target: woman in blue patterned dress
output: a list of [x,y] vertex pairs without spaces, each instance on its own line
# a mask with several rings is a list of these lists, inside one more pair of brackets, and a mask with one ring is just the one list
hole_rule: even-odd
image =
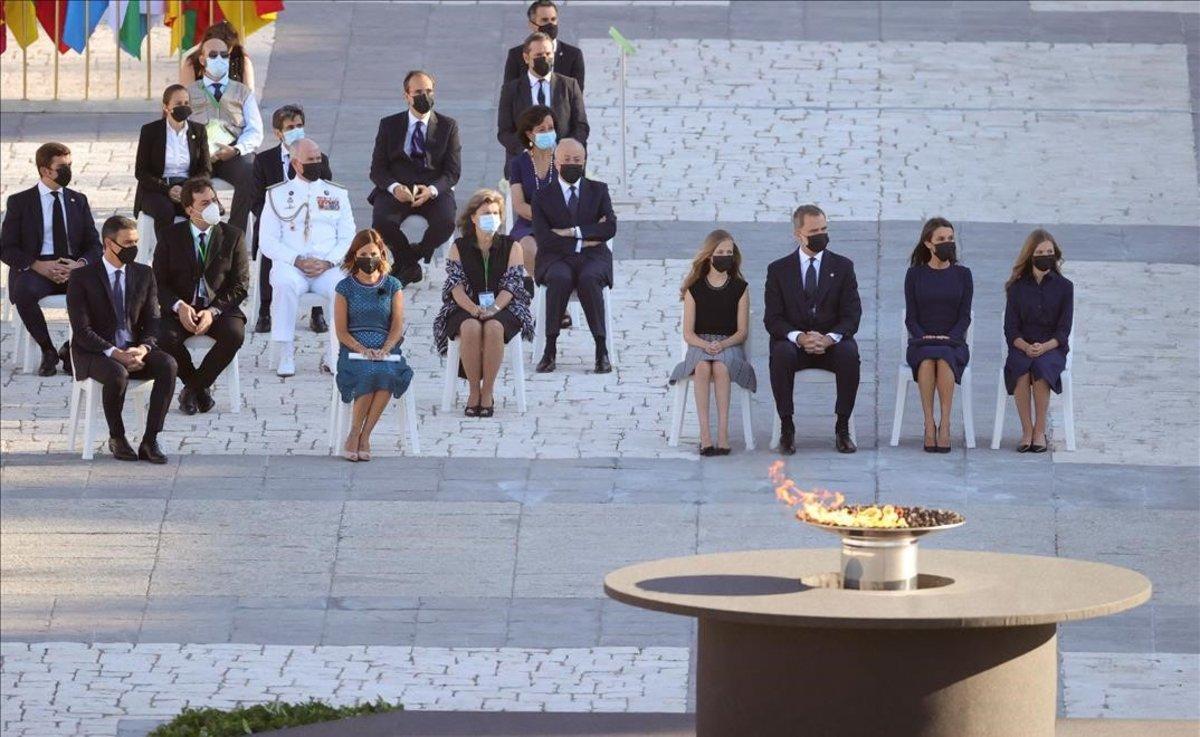
[[389,251],[378,232],[372,229],[359,231],[352,241],[342,264],[343,271],[349,275],[337,285],[334,308],[335,328],[340,347],[337,363],[336,384],[343,402],[353,402],[351,426],[344,447],[344,457],[351,461],[371,461],[370,436],[391,397],[400,398],[409,386],[413,373],[399,350],[404,331],[404,305],[400,282],[390,275]]
[[459,218],[458,229],[461,234],[447,253],[447,277],[442,290],[443,305],[434,322],[434,339],[439,353],[446,355],[449,340],[456,338],[460,341],[459,376],[468,380],[469,393],[464,414],[469,417],[492,417],[494,413],[494,385],[504,354],[505,344],[514,338],[532,340],[534,323],[529,309],[530,295],[526,288],[521,246],[502,232],[504,203],[501,195],[493,189],[481,189],[473,195]]

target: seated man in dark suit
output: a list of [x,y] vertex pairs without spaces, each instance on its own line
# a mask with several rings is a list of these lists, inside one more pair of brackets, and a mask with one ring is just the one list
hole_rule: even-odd
[[606,183],[584,178],[585,151],[581,143],[571,138],[558,142],[555,161],[559,179],[535,199],[533,205],[533,229],[539,246],[535,266],[535,280],[547,289],[545,316],[537,315],[534,319],[544,320],[547,340],[544,354],[535,369],[539,372],[553,372],[556,366],[556,342],[571,294],[577,292],[595,342],[595,373],[609,373],[612,367],[607,354],[603,289],[613,285],[612,254],[606,243],[616,234],[616,219]]
[[[558,73],[576,79],[581,92],[585,89],[585,71],[582,51],[578,48],[558,39],[559,25],[558,5],[552,0],[535,0],[528,6],[527,13],[529,32],[542,32],[552,40],[554,50],[553,67]],[[505,83],[524,75],[528,69],[524,57],[524,44],[510,48],[507,56],[503,79]]]
[[[155,251],[153,265],[162,317],[161,347],[175,359],[183,386],[179,396],[180,410],[187,415],[209,411],[215,406],[210,388],[236,355],[244,341],[246,317],[239,306],[249,292],[248,256],[243,233],[234,226],[221,222],[212,181],[205,179],[192,179],[184,183],[180,197],[190,221],[177,223],[166,230]],[[206,335],[215,341],[197,370],[184,343],[189,337]]]
[[835,373],[837,387],[835,445],[840,453],[854,453],[856,447],[850,436],[848,423],[854,407],[860,376],[860,357],[854,337],[861,318],[861,305],[853,263],[850,259],[825,250],[828,243],[827,218],[816,205],[802,205],[794,211],[792,221],[798,250],[770,264],[767,272],[763,321],[770,336],[770,377],[777,410],[781,422],[780,453],[787,455],[794,453],[793,393],[795,373],[803,369],[816,368]]
[[[176,361],[157,347],[159,309],[155,279],[151,267],[134,262],[139,248],[135,221],[121,216],[112,216],[102,226],[103,257],[77,271],[68,283],[67,306],[73,335],[71,345],[76,380],[93,379],[102,385],[102,402],[110,436],[108,447],[116,459],[128,461],[143,460],[162,465],[167,460],[156,441],[163,426],[176,379]],[[149,403],[146,428],[136,454],[127,440],[121,414],[129,379],[154,381]]]
[[3,225],[0,231],[0,259],[9,266],[9,297],[30,335],[43,352],[38,374],[42,377],[56,374],[58,360],[63,360],[65,372],[70,373],[70,357],[65,343],[58,352],[52,343],[44,316],[38,303],[43,298],[67,293],[69,276],[79,267],[100,261],[102,249],[86,196],[67,187],[71,179],[71,151],[62,143],[46,143],[37,149],[34,160],[41,180],[34,187],[12,194],[7,201]]
[[[414,70],[404,77],[405,98],[409,105],[407,111],[383,118],[380,122],[370,166],[370,178],[375,186],[367,200],[373,205],[372,227],[379,232],[393,254],[393,273],[405,284],[416,282],[423,277],[418,261],[423,258],[427,264],[436,250],[454,232],[456,211],[453,189],[461,175],[461,147],[457,122],[453,119],[433,112],[435,80],[427,71]],[[406,218],[413,214],[423,216],[429,224],[420,244],[412,245],[399,227]]]
[[210,177],[212,169],[205,126],[188,119],[192,110],[188,91],[184,86],[176,84],[167,87],[162,98],[163,110],[162,119],[145,124],[140,133],[135,162],[135,174],[137,181],[134,203],[134,215],[144,212],[153,218],[156,238],[161,239],[163,230],[173,224],[175,216],[184,214],[179,201],[179,192],[184,180],[195,177]]
[[526,63],[526,73],[506,83],[502,87],[498,110],[497,139],[506,149],[506,161],[526,150],[526,143],[517,133],[517,122],[524,111],[535,104],[548,106],[553,110],[558,141],[571,137],[586,147],[589,130],[582,92],[576,80],[557,71],[553,66],[554,52],[553,42],[547,34],[539,32],[529,36],[523,45],[523,57]]
[[[306,136],[304,111],[299,105],[287,104],[275,110],[272,116],[273,132],[280,144],[256,154],[253,168],[255,185],[254,200],[251,208],[256,218],[253,239],[253,256],[260,258],[258,317],[254,330],[257,333],[269,333],[271,329],[270,309],[272,300],[272,289],[269,278],[272,260],[264,255],[259,255],[259,227],[268,188],[295,176],[295,170],[292,166],[289,151],[291,145]],[[313,306],[310,316],[310,327],[314,332],[323,333],[329,329],[321,306]],[[328,157],[321,153],[322,179],[332,181],[333,177]]]

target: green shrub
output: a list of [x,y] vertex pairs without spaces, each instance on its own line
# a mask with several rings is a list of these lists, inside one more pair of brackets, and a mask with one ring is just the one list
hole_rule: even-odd
[[289,703],[277,702],[233,709],[228,711],[211,708],[195,709],[185,708],[179,716],[153,730],[147,737],[239,737],[273,730],[341,719],[355,716],[401,710],[403,705],[387,703],[381,698],[375,702],[337,708],[315,700],[304,703]]

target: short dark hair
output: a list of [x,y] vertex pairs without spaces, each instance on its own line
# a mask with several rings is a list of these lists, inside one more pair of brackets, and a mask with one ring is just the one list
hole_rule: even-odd
[[544,105],[533,105],[522,113],[517,121],[516,129],[519,140],[525,148],[529,148],[533,145],[528,135],[534,128],[541,124],[544,119],[549,115],[556,129],[557,121],[551,108]]
[[558,7],[556,2],[553,0],[535,0],[527,7],[527,18],[531,21],[539,8],[546,7],[554,8],[557,12]]
[[197,177],[186,180],[181,186],[180,195],[180,202],[186,208],[192,205],[197,195],[207,189],[214,189],[213,183],[210,179],[202,177]]
[[66,145],[56,142],[47,142],[39,147],[35,153],[35,162],[38,169],[47,168],[51,167],[54,158],[71,154],[70,150]]
[[423,75],[430,79],[430,80],[436,88],[436,78],[430,73],[420,69],[416,69],[408,72],[403,79],[403,88],[406,93],[408,92],[408,86],[411,79],[419,75]]
[[165,88],[162,97],[162,104],[165,106],[176,92],[181,91],[187,91],[186,87],[180,84],[172,84]]
[[540,41],[544,41],[552,44],[553,40],[545,32],[538,31],[529,35],[525,40],[522,47],[523,53],[528,53],[532,43]]
[[822,217],[826,215],[819,207],[813,204],[805,204],[796,208],[792,215],[793,228],[802,228],[805,217]]
[[127,230],[137,230],[137,223],[132,219],[128,217],[119,215],[113,215],[106,219],[102,226],[101,235],[103,240],[115,239],[115,237],[119,232]]
[[272,117],[272,127],[276,130],[281,130],[286,121],[296,117],[300,117],[302,125],[305,121],[305,113],[301,106],[297,104],[285,104],[273,112]]

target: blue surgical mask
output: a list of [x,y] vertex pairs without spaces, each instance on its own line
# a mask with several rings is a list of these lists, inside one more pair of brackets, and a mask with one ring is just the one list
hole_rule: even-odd
[[534,143],[537,148],[543,150],[549,150],[555,147],[557,140],[557,135],[555,130],[540,132],[534,134]]
[[229,68],[229,59],[218,57],[207,59],[206,68],[209,77],[218,81],[228,75]]
[[480,216],[479,221],[479,228],[483,231],[489,234],[494,234],[499,230],[501,221],[500,216],[489,213]]
[[303,127],[297,127],[283,133],[283,141],[285,145],[289,147],[299,140],[306,137],[305,131]]

